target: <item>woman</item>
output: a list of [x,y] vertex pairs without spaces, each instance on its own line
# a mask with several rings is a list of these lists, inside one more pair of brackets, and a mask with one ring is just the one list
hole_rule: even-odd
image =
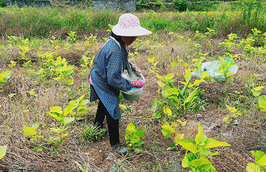
[[[121,116],[119,108],[119,96],[120,90],[126,92],[132,89],[132,87],[136,87],[141,88],[145,83],[139,80],[131,83],[129,80],[124,79],[121,75],[130,63],[128,59],[128,50],[127,46],[132,44],[136,40],[137,36],[141,36],[151,34],[150,31],[140,26],[140,22],[138,18],[134,14],[127,13],[120,16],[118,23],[112,29],[111,35],[103,46],[100,51],[94,59],[93,63],[93,67],[91,71],[89,80],[91,85],[91,101],[99,100],[98,108],[94,122],[94,125],[102,128],[104,119],[106,117],[108,126],[109,136],[109,140],[111,145],[117,152],[121,154],[125,154],[127,150],[126,147],[121,146],[119,138],[119,120]],[[140,69],[131,64],[133,71],[140,72]]]

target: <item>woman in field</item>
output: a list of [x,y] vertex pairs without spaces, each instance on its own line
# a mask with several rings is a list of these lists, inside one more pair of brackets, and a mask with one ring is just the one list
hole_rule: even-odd
[[[94,121],[94,125],[100,128],[103,128],[103,123],[105,116],[107,120],[108,129],[109,133],[109,140],[112,147],[120,154],[126,154],[127,149],[120,144],[119,135],[119,120],[121,116],[119,108],[119,95],[120,91],[130,91],[132,87],[136,87],[141,88],[145,83],[139,80],[134,82],[124,79],[121,75],[127,67],[127,65],[131,65],[130,61],[128,59],[128,48],[127,46],[132,44],[136,39],[139,36],[147,35],[152,33],[150,31],[140,26],[139,18],[132,14],[128,13],[120,16],[118,23],[112,29],[111,35],[103,46],[100,51],[95,58],[93,62],[93,67],[90,74],[89,79],[91,86],[91,91],[90,100],[93,101],[99,99],[99,102],[97,111],[96,116]],[[132,65],[132,71],[140,72],[140,69]]]

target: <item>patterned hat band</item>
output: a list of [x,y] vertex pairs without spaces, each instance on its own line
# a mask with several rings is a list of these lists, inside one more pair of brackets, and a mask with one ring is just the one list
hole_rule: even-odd
[[118,24],[113,27],[112,30],[114,34],[121,36],[141,36],[151,34],[152,32],[142,27],[141,28],[140,22],[138,17],[130,13],[126,13],[126,14],[121,15],[119,19]]

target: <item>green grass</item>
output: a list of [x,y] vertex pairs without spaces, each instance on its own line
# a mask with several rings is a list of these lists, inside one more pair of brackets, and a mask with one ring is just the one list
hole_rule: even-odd
[[[46,37],[52,33],[59,30],[63,30],[68,32],[73,31],[77,32],[88,33],[100,30],[104,31],[109,28],[108,24],[114,25],[117,23],[119,16],[123,13],[119,12],[105,11],[99,12],[92,8],[83,9],[73,8],[64,9],[55,7],[49,8],[42,8],[28,7],[24,8],[8,7],[0,8],[0,16],[1,20],[0,25],[0,36],[13,35],[25,37]],[[141,19],[141,25],[154,32],[187,30],[205,32],[210,28],[219,31],[220,36],[225,36],[232,32],[240,34],[245,34],[250,33],[251,29],[256,28],[266,33],[266,25],[265,12],[262,7],[262,4],[251,2],[244,2],[241,9],[229,4],[221,4],[216,10],[209,12],[195,12],[191,11],[181,12],[159,12],[157,13],[152,11],[140,13],[136,11],[136,15]]]

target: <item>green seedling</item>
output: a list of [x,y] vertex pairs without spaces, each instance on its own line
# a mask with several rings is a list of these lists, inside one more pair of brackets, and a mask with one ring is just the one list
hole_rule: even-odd
[[144,136],[146,131],[145,129],[137,129],[135,125],[134,126],[133,122],[130,122],[127,127],[126,130],[125,135],[125,139],[129,149],[129,151],[132,151],[139,152],[143,150],[142,144],[143,146],[144,142],[144,141],[140,139],[140,138]]
[[179,120],[175,121],[177,122],[166,123],[161,126],[162,130],[161,128],[162,133],[166,139],[170,138],[173,142],[168,148],[167,150],[171,150],[175,149],[176,145],[176,142],[184,138],[184,134],[173,134],[171,133],[176,133],[176,129],[178,129],[186,125],[186,122],[183,122]]
[[7,70],[9,71],[2,71],[0,74],[0,84],[2,85],[6,85],[8,80],[10,77],[11,71]]
[[34,140],[38,139],[36,138],[38,137],[32,137],[35,136],[38,132],[36,130],[39,126],[39,124],[37,123],[35,123],[31,126],[33,127],[29,127],[25,125],[23,125],[24,136],[27,137],[29,136],[31,141]]
[[254,87],[253,85],[253,89],[251,89],[252,92],[254,97],[256,97],[260,96],[261,92],[262,89],[266,87],[264,86]]
[[69,36],[67,38],[68,42],[72,44],[76,42],[76,36],[77,38],[76,32],[71,31],[71,32],[68,33]]
[[223,118],[223,121],[226,123],[230,123],[232,120],[232,118],[237,118],[237,117],[242,115],[243,114],[239,113],[235,107],[231,107],[227,105],[226,106],[229,111],[231,116],[227,116]]
[[219,152],[215,151],[217,152],[212,153],[209,149],[222,146],[229,146],[231,145],[225,142],[221,142],[211,138],[209,138],[204,134],[201,126],[199,122],[198,127],[198,133],[195,138],[195,141],[194,141],[190,139],[182,139],[178,141],[175,143],[183,147],[182,148],[182,149],[186,149],[186,154],[182,161],[182,166],[185,168],[189,168],[190,172],[205,171],[216,171],[216,170],[212,164],[206,157],[212,156],[215,155],[219,155]]

